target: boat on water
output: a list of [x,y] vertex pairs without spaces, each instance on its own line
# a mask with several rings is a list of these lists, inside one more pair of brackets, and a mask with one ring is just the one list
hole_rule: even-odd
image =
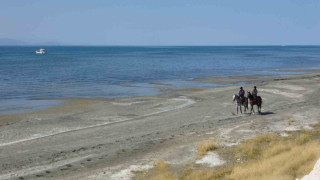
[[36,54],[46,54],[48,52],[44,49],[40,49],[36,51]]

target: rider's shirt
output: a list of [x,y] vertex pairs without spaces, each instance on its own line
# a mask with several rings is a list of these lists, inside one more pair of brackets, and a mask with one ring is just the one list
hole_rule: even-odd
[[253,89],[252,94],[253,96],[257,96],[258,92],[257,89]]
[[244,90],[240,90],[239,92],[239,96],[242,97],[244,97],[245,93],[245,91]]

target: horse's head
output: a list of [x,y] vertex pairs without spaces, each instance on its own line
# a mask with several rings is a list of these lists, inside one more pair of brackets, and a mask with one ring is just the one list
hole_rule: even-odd
[[247,97],[250,97],[251,95],[250,91],[247,91]]
[[235,101],[237,99],[238,95],[236,94],[234,94],[233,97],[233,101]]

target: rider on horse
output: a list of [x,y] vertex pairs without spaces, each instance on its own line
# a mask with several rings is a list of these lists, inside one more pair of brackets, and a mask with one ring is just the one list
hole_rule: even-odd
[[252,96],[256,99],[258,95],[258,91],[255,85],[254,88],[252,92]]
[[244,103],[245,97],[244,98],[245,92],[243,89],[243,87],[240,87],[239,96],[241,100],[242,103]]
[[262,99],[259,95],[258,97],[258,91],[255,85],[253,90],[252,93],[252,95],[248,90],[247,96],[249,100],[249,102],[251,106],[251,112],[254,111],[253,106],[253,105],[257,105],[258,106],[258,110],[259,114],[261,111],[262,103]]

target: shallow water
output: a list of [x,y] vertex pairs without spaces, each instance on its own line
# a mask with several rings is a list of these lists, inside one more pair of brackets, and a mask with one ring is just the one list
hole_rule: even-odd
[[63,101],[55,100],[33,100],[19,99],[15,99],[13,100],[0,100],[0,105],[1,103],[0,109],[0,113],[3,114],[21,113],[28,112],[34,110],[40,110],[45,109],[52,106],[58,105],[63,103]]
[[[320,67],[320,46],[272,46],[210,47],[69,47],[62,46],[56,47],[44,47],[49,53],[44,55],[35,54],[35,50],[41,47],[0,47],[0,113],[12,113],[36,109],[37,106],[30,105],[38,102],[30,102],[37,98],[89,97],[123,97],[152,95],[159,94],[162,89],[219,86],[210,84],[192,82],[192,78],[237,75],[268,75],[273,74],[284,75],[289,73],[279,72],[271,72],[272,70],[291,69],[307,69]],[[16,111],[13,109],[21,109]]]

